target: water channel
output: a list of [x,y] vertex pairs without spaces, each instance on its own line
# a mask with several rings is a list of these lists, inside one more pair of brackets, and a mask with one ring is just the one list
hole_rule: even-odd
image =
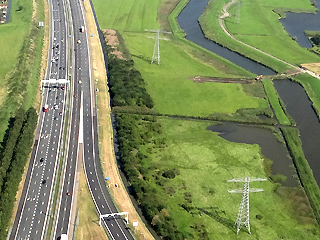
[[186,33],[186,39],[206,49],[215,53],[245,69],[249,71],[258,75],[273,75],[276,73],[274,71],[256,62],[251,60],[216,43],[209,39],[205,38],[202,30],[198,22],[199,17],[201,16],[209,1],[210,0],[191,0],[180,14],[177,19],[180,26]]
[[[297,13],[287,12],[286,14],[286,18],[283,18],[279,20],[282,24],[286,30],[292,37],[296,37],[296,41],[298,42],[300,46],[307,48],[311,48],[312,44],[309,39],[304,33],[305,30],[312,31],[319,31],[320,29],[320,24],[319,26],[320,19],[320,15],[318,10],[316,14],[308,13]],[[315,3],[317,7],[320,6],[320,0],[314,0]]]
[[[296,120],[298,129],[300,130],[304,153],[310,165],[313,170],[316,181],[320,186],[320,175],[317,177],[318,166],[316,157],[320,155],[320,137],[318,141],[316,136],[320,136],[320,125],[318,119],[304,90],[301,86],[288,80],[283,81],[276,81],[275,86],[278,91],[280,96],[287,105],[289,114]],[[289,154],[287,148],[281,143],[275,139],[271,131],[265,129],[247,126],[241,126],[234,123],[225,123],[222,125],[207,127],[208,130],[220,132],[222,137],[229,141],[253,144],[260,144],[262,154],[271,159],[274,163],[272,167],[272,174],[280,173],[288,177],[284,185],[287,186],[294,186],[297,182],[293,175],[295,174],[295,170],[291,168],[292,162],[288,156]],[[198,20],[210,0],[191,0],[180,14],[177,19],[180,26],[186,33],[186,39],[187,39],[223,57],[249,71],[258,74],[266,74],[270,75],[275,73],[273,71],[255,62],[227,49],[212,41],[205,38],[200,26]]]

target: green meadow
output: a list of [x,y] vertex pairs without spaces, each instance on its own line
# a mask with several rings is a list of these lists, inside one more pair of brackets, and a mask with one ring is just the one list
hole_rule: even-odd
[[[165,139],[165,148],[158,151],[147,145],[141,146],[137,152],[148,155],[148,161],[144,161],[142,167],[150,169],[150,175],[140,177],[161,193],[158,197],[165,202],[165,207],[176,224],[178,229],[191,239],[202,239],[205,234],[211,239],[315,239],[319,235],[313,215],[302,188],[288,189],[270,181],[252,183],[251,187],[263,188],[265,192],[250,195],[251,236],[244,229],[237,237],[232,226],[236,219],[242,194],[229,194],[226,190],[241,188],[243,184],[227,183],[227,179],[246,176],[268,177],[266,167],[266,161],[261,155],[259,146],[229,142],[205,128],[213,124],[207,121],[196,121],[176,120],[159,117],[162,134],[157,134]],[[161,58],[161,65],[151,64],[154,42],[155,33],[148,33],[143,30],[162,28],[157,21],[158,8],[163,10],[170,1],[126,0],[119,1],[107,0],[93,0],[99,23],[101,29],[115,29],[120,32],[135,64],[135,68],[139,70],[146,84],[146,88],[154,102],[154,109],[163,114],[194,116],[207,116],[214,113],[233,113],[242,108],[269,108],[268,98],[256,93],[262,91],[262,85],[252,84],[194,83],[192,79],[196,76],[229,77],[253,77],[250,73],[226,61],[171,35],[160,35],[170,40],[160,40]],[[157,172],[175,168],[179,170],[180,174],[171,179],[163,186],[158,185],[153,179]],[[248,50],[248,54],[254,56],[260,61],[279,71],[284,71],[290,68],[272,59],[266,61],[266,57]],[[214,1],[217,6],[213,6],[207,14],[207,21],[215,19],[226,1]],[[277,100],[272,98],[281,116],[279,121],[290,124]],[[216,27],[214,22],[209,27],[214,30],[219,39],[230,43]],[[319,58],[302,50],[302,58],[311,62]],[[274,97],[274,90],[267,82],[266,87],[270,95]],[[167,11],[161,18],[168,17],[171,11]],[[291,52],[286,58],[292,60],[294,57]],[[270,24],[269,37],[274,26]],[[275,7],[282,7],[281,3],[277,3]],[[286,40],[294,43],[287,35]],[[258,9],[262,3],[257,1]],[[298,2],[291,6],[300,6]],[[243,32],[247,27],[242,25]],[[152,165],[155,171],[152,176]],[[279,39],[276,44],[282,43]]]
[[[0,101],[6,94],[5,84],[6,75],[10,73],[14,68],[16,64],[18,56],[25,38],[30,31],[30,27],[32,10],[32,1],[23,1],[23,4],[21,4],[17,1],[12,1],[12,6],[9,23],[0,25],[0,37],[1,47],[0,70]],[[20,4],[24,8],[20,11],[16,11]]]
[[[281,13],[286,10],[298,12],[305,11],[309,12],[315,10],[310,1],[306,0],[300,1],[287,1],[283,0],[277,1],[249,0],[240,5],[240,17],[236,17],[239,5],[235,4],[229,7],[230,17],[225,19],[225,25],[227,30],[237,39],[245,43],[257,48],[278,58],[297,66],[302,63],[319,62],[320,58],[306,49],[299,46],[297,42],[292,39],[278,20],[279,16],[276,12]],[[220,16],[224,5],[230,1],[224,0],[217,3],[214,1],[210,1],[209,6],[201,17],[200,22],[207,37],[211,38],[236,51],[238,51],[247,56],[265,64],[279,72],[283,72],[290,68],[290,67],[280,62],[262,54],[235,41],[225,34],[219,25],[217,16]]]
[[[226,77],[249,76],[253,75],[229,62],[220,58],[212,58],[204,60],[202,51],[191,46],[178,39],[173,38],[171,35],[160,36],[170,40],[160,40],[161,58],[161,65],[154,64],[150,64],[152,57],[154,43],[154,39],[148,37],[155,37],[155,33],[146,33],[144,29],[155,29],[159,28],[157,21],[157,9],[160,5],[160,1],[150,1],[134,0],[126,1],[126,7],[121,7],[124,1],[108,1],[94,0],[95,7],[99,23],[101,29],[117,29],[122,35],[135,63],[135,67],[141,72],[142,76],[146,80],[147,89],[155,104],[155,110],[164,114],[168,114],[194,116],[207,116],[215,112],[226,113],[232,113],[241,108],[265,108],[269,106],[265,99],[257,98],[246,92],[240,84],[202,83],[193,83],[192,78],[199,75],[204,76]],[[149,6],[148,11],[143,7],[137,8],[136,5]],[[140,16],[141,20],[135,22],[136,16]]]
[[[243,188],[243,183],[227,183],[227,179],[245,176],[267,177],[264,161],[260,154],[260,147],[256,145],[251,145],[226,141],[217,134],[205,129],[214,123],[199,121],[174,120],[160,117],[159,121],[162,126],[163,136],[166,140],[167,147],[159,153],[155,153],[151,163],[157,166],[161,166],[160,169],[179,169],[180,174],[166,184],[165,191],[170,192],[171,196],[163,194],[167,201],[167,209],[176,222],[180,230],[193,236],[189,239],[201,239],[195,232],[190,226],[197,223],[204,225],[208,232],[209,239],[316,239],[318,231],[312,216],[308,202],[301,201],[301,189],[286,189],[269,181],[263,182],[254,182],[249,185],[253,188],[263,188],[264,192],[250,193],[251,236],[244,228],[236,238],[235,230],[232,226],[236,219],[241,198],[241,194],[229,194],[227,190]],[[191,193],[191,198],[186,199],[186,193]]]
[[[147,84],[147,90],[151,95],[155,104],[155,110],[164,114],[170,114],[194,116],[207,116],[215,112],[226,113],[233,113],[240,108],[268,108],[266,100],[248,95],[243,89],[242,84],[204,83],[194,83],[192,78],[197,75],[206,76],[217,76],[226,77],[231,75],[223,73],[221,69],[216,69],[202,62],[198,61],[181,46],[179,41],[163,41],[160,43],[161,47],[161,65],[154,64],[150,64],[154,44],[154,40],[146,37],[151,34],[131,33],[126,32],[123,36],[135,62],[135,66],[141,73]],[[223,68],[228,71],[228,67]],[[233,70],[230,65],[229,69]]]

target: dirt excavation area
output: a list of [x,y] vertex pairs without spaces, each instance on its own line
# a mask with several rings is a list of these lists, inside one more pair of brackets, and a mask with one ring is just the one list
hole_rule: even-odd
[[204,77],[198,76],[193,77],[195,78],[187,78],[193,80],[193,82],[198,83],[212,82],[227,83],[232,83],[247,84],[252,83],[257,81],[256,79],[242,78],[224,78],[214,77],[210,77],[202,76]]

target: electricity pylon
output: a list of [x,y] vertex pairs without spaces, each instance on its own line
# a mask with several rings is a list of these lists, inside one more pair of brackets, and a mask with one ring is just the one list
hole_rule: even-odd
[[251,188],[249,186],[249,182],[254,181],[265,181],[268,179],[262,178],[258,178],[252,177],[254,178],[246,177],[242,177],[244,178],[239,178],[228,180],[226,181],[229,182],[244,182],[244,186],[243,189],[228,190],[229,193],[242,193],[242,199],[240,205],[238,214],[234,227],[237,227],[237,235],[242,227],[245,226],[248,230],[251,235],[250,227],[250,223],[249,204],[249,192],[260,192],[264,191],[263,189]]
[[[151,64],[155,61],[157,60],[158,65],[160,65],[160,47],[159,42],[160,38],[162,40],[170,40],[166,38],[161,38],[159,37],[159,33],[171,34],[173,32],[169,32],[158,30],[160,29],[154,30],[149,30],[145,29],[145,31],[151,32],[155,32],[156,33],[155,42],[153,53]],[[153,37],[148,37],[151,38],[155,38]]]

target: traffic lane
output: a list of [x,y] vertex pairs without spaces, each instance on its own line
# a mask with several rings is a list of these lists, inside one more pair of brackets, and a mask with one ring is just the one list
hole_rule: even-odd
[[[60,236],[63,233],[67,233],[70,214],[71,209],[71,205],[73,194],[73,186],[75,175],[75,169],[78,150],[79,123],[80,117],[78,111],[74,111],[75,115],[73,118],[75,121],[72,127],[71,131],[73,135],[70,141],[69,146],[68,154],[68,158],[66,167],[64,184],[61,198],[61,202],[59,212],[59,217],[56,229],[56,236]],[[67,194],[70,193],[70,195]]]
[[[46,157],[44,155],[44,161],[41,163],[37,162],[37,160],[40,161],[38,156],[43,154],[43,152],[47,151],[48,147],[47,147],[50,143],[50,139],[46,137],[44,139],[41,135],[38,148],[37,153],[35,157],[36,160],[33,173],[32,174],[31,183],[29,187],[29,189],[27,193],[27,200],[25,204],[24,210],[26,210],[26,212],[22,214],[27,215],[27,219],[29,215],[29,220],[28,223],[26,218],[25,220],[27,221],[21,221],[21,228],[24,233],[26,229],[29,230],[28,235],[30,231],[28,224],[34,225],[33,224],[34,216],[36,211],[37,205],[37,199],[39,196],[42,186],[38,184],[43,181],[43,175],[44,169],[46,165],[46,160],[45,162]],[[45,121],[52,119],[53,115],[51,111],[50,113],[44,115],[43,128],[41,129],[44,129],[46,124],[48,127],[48,121]],[[54,96],[51,95],[53,94],[48,93],[48,97],[47,101],[53,100]],[[35,204],[32,202],[35,201]],[[30,216],[31,214],[32,216],[31,218]],[[50,120],[49,123],[50,125]]]
[[[69,221],[71,208],[72,196],[66,197],[66,192],[73,192],[73,185],[75,174],[75,169],[78,146],[79,123],[80,117],[79,113],[80,105],[80,92],[81,90],[76,81],[77,77],[77,70],[74,75],[74,93],[77,97],[73,100],[73,114],[72,118],[74,122],[72,125],[71,134],[70,138],[73,143],[73,147],[68,152],[68,158],[65,175],[65,178],[69,178],[72,180],[68,183],[64,183],[63,192],[61,198],[59,213],[59,218],[56,227],[56,236],[60,236],[62,233],[66,233],[68,228]],[[77,63],[75,67],[76,70]],[[70,161],[71,161],[71,165],[70,166]],[[72,162],[72,158],[74,161]],[[70,154],[71,151],[71,155]],[[70,157],[71,156],[71,160]]]
[[[37,213],[40,214],[38,224],[35,225],[35,232],[42,232],[45,230],[43,226],[46,216],[45,214],[48,214],[47,209],[48,209],[46,205],[49,201],[51,189],[52,189],[53,185],[54,169],[57,168],[57,164],[59,160],[57,155],[57,151],[60,141],[59,137],[61,136],[61,131],[58,131],[57,128],[59,129],[62,123],[62,117],[57,118],[60,109],[52,109],[53,115],[53,124],[52,129],[49,133],[51,139],[51,143],[49,148],[47,152],[47,156],[48,156],[44,162],[45,170],[42,174],[43,177],[41,182],[43,190],[43,194],[40,194],[37,205],[39,204]],[[57,104],[57,102],[54,103]]]
[[113,237],[113,239],[118,239],[120,238],[128,240],[134,240],[129,230],[130,228],[126,225],[125,220],[120,216],[116,216],[112,217],[107,217],[102,219],[102,223],[106,225],[108,229],[111,233]]

